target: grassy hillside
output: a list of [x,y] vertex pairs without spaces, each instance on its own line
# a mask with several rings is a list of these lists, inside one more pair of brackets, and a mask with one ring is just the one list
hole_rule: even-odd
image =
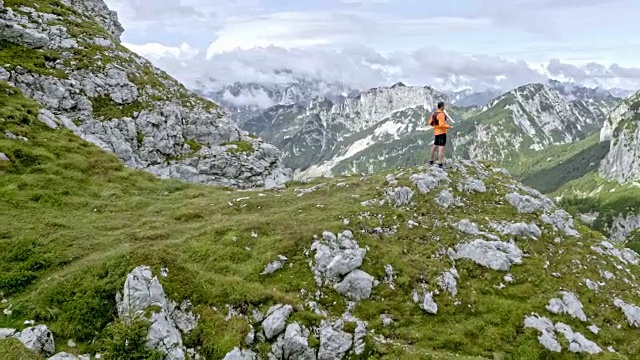
[[599,142],[599,132],[595,132],[585,139],[574,143],[550,146],[534,154],[509,167],[510,172],[522,182],[544,193],[553,193],[569,182],[580,178],[597,169],[601,161],[606,155],[609,149],[609,142]]
[[[317,300],[318,306],[337,318],[347,310],[348,300],[330,288],[317,288],[305,251],[321,232],[351,230],[361,247],[368,249],[361,269],[380,280],[370,298],[359,302],[350,313],[368,323],[367,350],[360,358],[406,359],[451,358],[453,354],[494,359],[580,359],[580,355],[567,352],[568,341],[557,335],[564,350],[560,355],[544,349],[538,342],[539,331],[523,327],[524,317],[534,312],[565,323],[603,347],[613,346],[618,353],[603,352],[598,358],[627,359],[640,351],[637,330],[628,326],[625,316],[611,303],[616,296],[638,304],[637,285],[625,282],[628,273],[617,269],[615,257],[600,255],[590,248],[602,238],[580,224],[581,238],[567,236],[540,221],[539,213],[521,214],[504,199],[513,181],[485,166],[465,166],[448,171],[452,186],[442,185],[426,194],[419,193],[408,177],[416,168],[396,175],[400,186],[408,186],[416,192],[409,206],[362,206],[361,201],[384,197],[385,173],[363,178],[319,179],[307,185],[293,183],[286,189],[267,192],[237,191],[154,179],[150,175],[123,167],[115,157],[77,138],[66,130],[51,130],[36,120],[38,104],[21,96],[18,90],[0,82],[0,103],[7,104],[0,115],[0,151],[8,156],[0,177],[0,223],[11,224],[0,229],[0,292],[8,301],[0,304],[0,310],[11,309],[11,316],[0,316],[0,327],[24,328],[25,319],[47,324],[54,334],[58,351],[113,354],[124,347],[130,357],[143,350],[124,346],[125,340],[141,336],[140,331],[120,328],[116,320],[115,294],[122,289],[127,273],[140,264],[150,265],[156,275],[166,266],[169,275],[158,277],[168,296],[175,301],[190,299],[201,318],[198,326],[185,341],[188,346],[198,347],[206,359],[220,359],[235,346],[242,346],[250,328],[247,319],[237,316],[225,321],[229,304],[249,315],[254,308],[264,311],[275,303],[293,304],[297,309],[289,320],[315,328],[323,318],[304,305],[318,291],[324,295]],[[515,236],[515,243],[527,256],[508,270],[514,281],[504,280],[507,272],[488,269],[466,259],[453,261],[442,254],[457,245],[483,236],[463,234],[454,224],[466,218],[492,233],[490,222],[534,221],[543,231],[539,241]],[[456,297],[444,291],[433,296],[438,305],[438,315],[428,314],[412,301],[412,291],[424,283],[430,291],[436,290],[438,276],[454,266],[458,274]],[[561,288],[575,292],[583,302],[588,322],[548,312],[545,307]],[[469,193],[455,185],[464,183],[468,177],[485,179],[486,193]],[[618,275],[595,293],[582,284],[585,278],[600,282],[603,269]],[[15,341],[0,340],[0,359],[22,358]],[[462,205],[444,208],[436,202],[438,192],[447,187]],[[288,258],[287,266],[268,276],[259,273],[280,254]],[[384,282],[387,263],[395,270],[394,289]],[[253,349],[265,356],[270,346],[260,342]],[[388,314],[395,322],[385,328],[379,315]],[[5,137],[5,131],[28,138],[27,142]],[[596,336],[586,328],[593,323],[602,329]],[[377,229],[396,227],[396,231],[383,236]],[[631,273],[640,276],[637,266],[625,265]],[[67,348],[67,339],[74,339],[78,348]],[[356,324],[347,322],[345,330],[353,333]],[[308,344],[317,347],[319,340],[312,335]],[[318,184],[316,191],[299,191]],[[583,266],[576,272],[575,262]]]

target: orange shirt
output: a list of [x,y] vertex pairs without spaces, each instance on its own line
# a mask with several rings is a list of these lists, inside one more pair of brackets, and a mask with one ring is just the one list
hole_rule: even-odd
[[435,111],[439,114],[437,114],[438,125],[434,127],[434,134],[437,135],[446,134],[448,128],[452,127],[451,126],[447,124],[445,118],[446,120],[445,114],[440,110]]

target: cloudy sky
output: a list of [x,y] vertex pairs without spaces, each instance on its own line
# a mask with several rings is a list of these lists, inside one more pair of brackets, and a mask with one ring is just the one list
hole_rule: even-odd
[[542,81],[549,76],[561,80],[571,80],[590,86],[598,85],[634,89],[640,89],[640,20],[640,0],[274,0],[105,0],[111,9],[116,10],[126,30],[122,38],[124,44],[189,85],[203,76],[221,83],[237,81],[282,81],[271,72],[275,69],[290,69],[298,73],[360,87],[387,85],[400,81],[414,85],[431,85],[444,88],[471,86],[478,89],[489,86],[507,89],[529,82]]

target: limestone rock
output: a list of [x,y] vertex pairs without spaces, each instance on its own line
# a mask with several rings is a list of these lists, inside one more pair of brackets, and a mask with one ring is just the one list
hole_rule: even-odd
[[10,160],[5,154],[0,152],[0,161],[4,161],[9,162]]
[[51,357],[48,358],[48,360],[79,360],[77,359],[79,358],[74,355],[64,352],[60,352]]
[[441,206],[446,209],[453,205],[455,200],[453,195],[450,190],[446,189],[443,189],[438,195],[435,200],[437,205]]
[[487,241],[479,239],[468,243],[464,243],[456,245],[456,251],[450,256],[454,259],[460,259],[464,258],[469,259],[481,265],[495,270],[508,271],[513,264],[522,264],[522,252],[514,243],[510,243],[498,241]]
[[[127,277],[124,288],[124,295],[117,294],[116,299],[119,317],[127,321],[137,316],[144,316],[146,310],[151,307],[157,308],[150,316],[150,325],[147,336],[147,347],[164,352],[169,360],[180,360],[185,359],[185,352],[179,328],[186,334],[197,325],[197,317],[190,313],[186,313],[176,304],[168,300],[157,277],[153,276],[149,266],[138,266]],[[187,308],[190,304],[186,302],[182,305]]]
[[288,325],[284,334],[280,334],[276,342],[272,345],[272,349],[269,355],[269,359],[277,360],[278,359],[290,359],[311,360],[315,360],[316,358],[315,350],[309,347],[308,343],[309,331],[302,328],[298,323],[293,323]]
[[249,350],[242,350],[236,347],[231,352],[227,353],[223,359],[224,360],[257,360],[258,358],[256,354],[253,351]]
[[342,359],[346,353],[352,346],[352,335],[343,331],[343,324],[341,320],[331,323],[325,320],[323,320],[321,324],[320,333],[320,348],[318,354],[318,360],[331,360]]
[[566,236],[580,237],[579,233],[575,230],[572,216],[563,210],[557,210],[550,215],[546,214],[541,215],[541,219],[544,223],[549,224],[553,226],[554,230],[558,230],[564,232]]
[[323,232],[323,241],[317,240],[311,245],[311,250],[316,252],[315,257],[315,264],[312,268],[319,285],[323,283],[328,284],[338,279],[339,276],[347,274],[360,266],[366,253],[366,249],[360,248],[354,237],[352,232],[347,230],[340,233],[337,238],[333,233],[327,232]]
[[286,321],[293,311],[293,307],[290,305],[285,305],[280,304],[272,306],[268,311],[265,319],[262,324],[266,338],[270,339],[284,331],[286,325]]
[[537,329],[541,333],[538,338],[542,346],[543,346],[550,351],[555,352],[561,352],[562,348],[556,337],[555,331],[555,327],[552,321],[547,318],[540,316],[534,313],[530,316],[526,316],[524,322],[524,327]]
[[625,303],[622,299],[614,299],[614,305],[623,311],[624,314],[627,318],[628,322],[630,326],[640,327],[640,307],[630,304]]
[[570,326],[563,323],[556,323],[555,327],[558,332],[562,333],[569,343],[569,350],[572,352],[579,353],[586,352],[584,353],[594,354],[602,352],[602,350],[597,344],[583,336],[581,333],[573,331]]
[[13,335],[15,337],[19,340],[29,349],[35,352],[47,355],[52,355],[55,351],[55,346],[53,336],[46,325],[39,325],[27,328],[17,334]]
[[550,207],[542,201],[531,196],[527,195],[523,195],[513,192],[506,195],[506,200],[512,205],[521,213],[532,213],[543,209],[549,211]]
[[565,313],[569,315],[582,321],[587,321],[587,317],[583,310],[583,306],[576,294],[569,292],[565,291],[561,291],[562,299],[556,298],[552,298],[546,308],[551,312],[555,314]]
[[277,260],[275,260],[272,262],[266,265],[266,266],[261,274],[263,275],[270,274],[282,268],[288,259],[284,256],[283,255],[279,255]]
[[433,292],[426,292],[422,295],[417,291],[413,291],[413,301],[420,304],[420,308],[427,312],[435,315],[438,311],[438,307],[433,298]]
[[394,189],[388,188],[385,193],[388,202],[394,204],[397,208],[410,202],[414,194],[414,193],[410,188],[406,187],[398,187]]
[[418,189],[420,193],[427,193],[436,187],[441,184],[448,184],[450,181],[445,171],[438,168],[434,167],[429,169],[430,170],[426,173],[410,175],[410,179],[415,185]]
[[374,278],[370,275],[363,271],[357,269],[352,271],[347,275],[345,277],[342,282],[335,284],[334,287],[338,292],[352,300],[356,301],[369,298],[373,284]]

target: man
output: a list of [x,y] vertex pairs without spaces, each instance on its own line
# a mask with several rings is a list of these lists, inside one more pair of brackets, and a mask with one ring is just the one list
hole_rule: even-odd
[[445,106],[444,102],[439,102],[437,105],[437,110],[433,113],[431,115],[429,122],[430,125],[434,127],[434,144],[431,151],[430,165],[434,165],[434,159],[435,153],[438,148],[439,151],[439,167],[443,168],[444,164],[444,154],[446,143],[446,137],[447,129],[452,127],[446,123],[447,118],[444,112]]

